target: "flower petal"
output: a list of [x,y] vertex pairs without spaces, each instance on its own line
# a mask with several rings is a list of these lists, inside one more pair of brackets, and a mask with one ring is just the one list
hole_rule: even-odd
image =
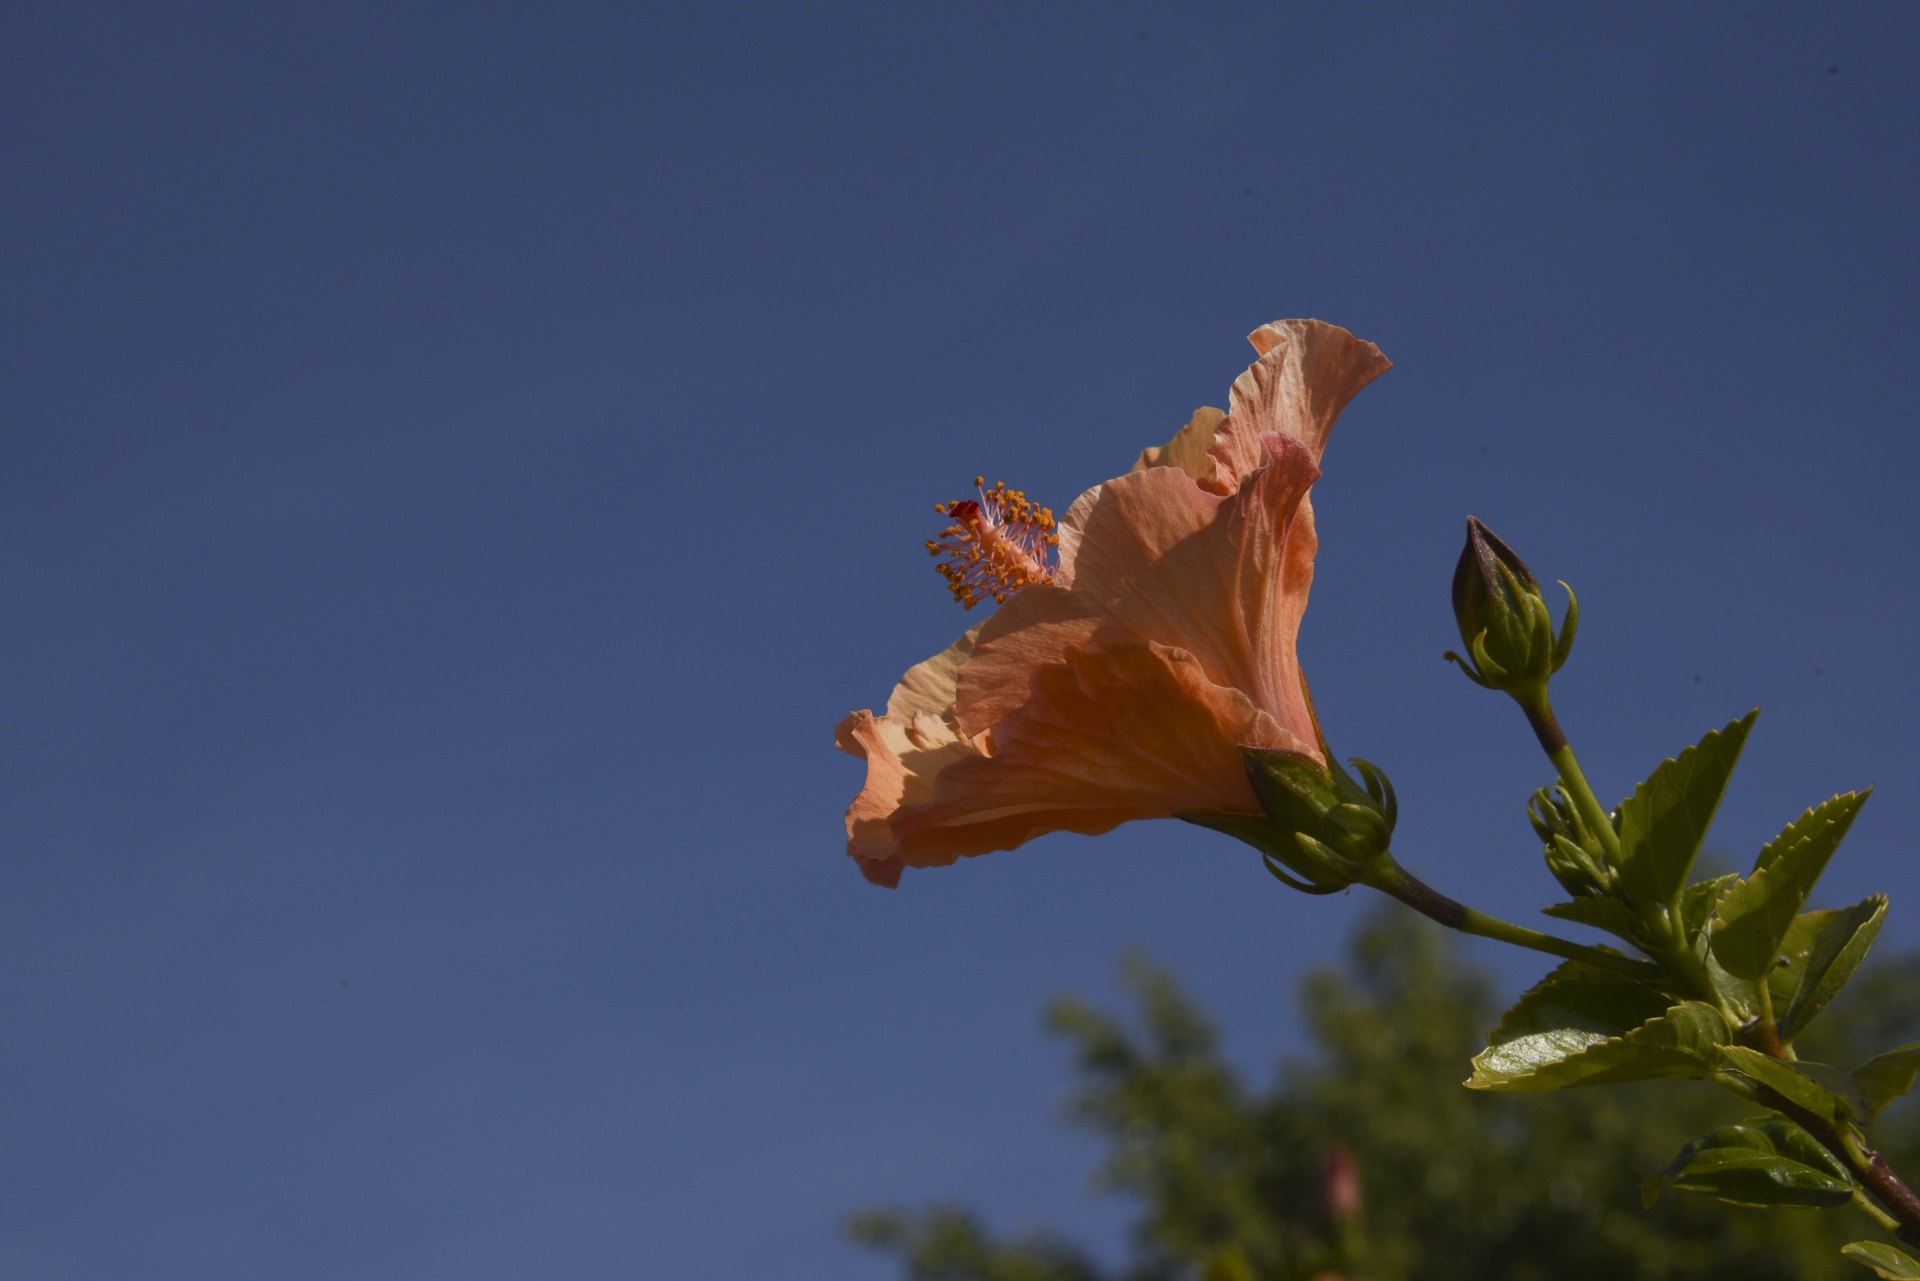
[[1229,413],[1216,429],[1210,452],[1216,467],[1200,484],[1216,494],[1230,494],[1263,459],[1259,439],[1266,432],[1280,432],[1303,443],[1317,465],[1336,419],[1354,396],[1392,365],[1374,344],[1360,340],[1344,329],[1316,320],[1285,320],[1263,326],[1248,337],[1260,356],[1232,385]]
[[1026,588],[1000,607],[980,628],[978,647],[958,675],[955,725],[960,734],[978,736],[1028,700],[1033,673],[1041,667],[1066,661],[1070,654],[1095,644],[1098,637],[1120,644],[1132,639],[1093,598],[1049,584]]
[[1226,414],[1217,408],[1201,407],[1195,411],[1189,422],[1164,445],[1150,447],[1142,451],[1132,470],[1137,471],[1157,466],[1177,467],[1196,481],[1211,475],[1214,465],[1209,453],[1218,427]]
[[871,882],[890,886],[897,883],[900,867],[891,819],[903,806],[924,805],[932,799],[936,775],[955,762],[980,755],[972,742],[956,737],[943,720],[921,712],[907,718],[875,717],[864,709],[850,714],[835,728],[836,745],[867,762],[867,777],[861,790],[847,810],[848,852]]
[[867,780],[847,811],[848,851],[870,881],[890,887],[897,883],[901,867],[889,826],[890,816],[902,806],[923,804],[931,799],[934,775],[953,761],[978,754],[976,744],[959,736],[953,728],[954,675],[972,652],[980,628],[977,624],[942,652],[908,670],[890,696],[887,714],[877,718],[867,709],[850,713],[835,729],[837,746],[867,762]]
[[[1075,532],[1075,557],[1062,563],[1053,591],[1087,617],[1090,602],[1104,619],[1079,624],[1089,643],[1113,644],[1115,632],[1192,652],[1211,682],[1243,691],[1286,730],[1320,751],[1295,652],[1298,627],[1307,604],[1316,540],[1306,494],[1319,473],[1305,447],[1290,437],[1269,433],[1262,441],[1264,462],[1231,497],[1205,492],[1175,468],[1153,468],[1109,481],[1075,503],[1062,527]],[[1055,622],[1069,612],[1064,600],[1023,604],[1024,592],[983,629],[979,651],[961,674],[958,722],[970,734],[992,722],[987,713],[1002,712],[1012,676],[986,665],[991,654],[1044,654],[1046,645],[1061,643],[1036,630],[1036,622]]]
[[919,712],[950,719],[955,700],[955,674],[973,653],[982,626],[977,623],[945,650],[909,669],[897,684],[888,701],[887,714],[891,717],[907,716]]
[[931,804],[905,807],[892,819],[898,857],[914,867],[947,865],[960,857],[1013,848],[1045,832],[1065,830],[1094,836],[1127,821],[1201,811],[1257,815],[1260,811],[1240,754],[1241,745],[1308,751],[1312,746],[1289,733],[1238,691],[1210,682],[1193,655],[1172,646],[1137,643],[1082,651],[1033,672],[1029,699],[992,729],[993,752],[950,763],[935,781]]

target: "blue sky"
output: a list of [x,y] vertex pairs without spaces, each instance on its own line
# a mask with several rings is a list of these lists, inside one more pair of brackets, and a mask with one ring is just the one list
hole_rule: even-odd
[[[844,858],[839,817],[861,774],[829,730],[964,626],[920,545],[973,474],[1005,479],[1058,509],[1226,391],[1260,322],[1313,314],[1377,341],[1398,364],[1342,420],[1315,496],[1324,547],[1301,649],[1333,746],[1380,762],[1400,788],[1400,856],[1439,887],[1520,920],[1554,898],[1521,804],[1548,777],[1517,714],[1446,667],[1448,577],[1469,512],[1582,595],[1582,640],[1557,692],[1564,722],[1603,794],[1756,703],[1765,707],[1714,842],[1740,859],[1810,802],[1871,780],[1880,787],[1829,877],[1829,902],[1893,892],[1886,946],[1914,943],[1916,462],[1920,179],[1914,6],[1656,5],[137,5],[83,0],[0,15],[0,659],[0,1144],[0,1272],[54,1278],[886,1277],[887,1267],[839,1242],[839,1217],[867,1204],[965,1200],[1006,1228],[1050,1220],[1116,1249],[1118,1213],[1084,1188],[1092,1148],[1057,1119],[1064,1056],[1035,1031],[1039,1004],[1063,989],[1109,997],[1122,950],[1140,945],[1186,974],[1256,1074],[1294,1040],[1289,994],[1368,904],[1292,896],[1225,838],[1172,823],[1061,837],[873,890]],[[1541,967],[1488,954],[1516,986]]]

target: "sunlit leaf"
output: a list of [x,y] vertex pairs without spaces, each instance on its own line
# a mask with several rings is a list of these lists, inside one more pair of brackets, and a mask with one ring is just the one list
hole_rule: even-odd
[[1711,923],[1713,953],[1727,971],[1745,978],[1760,978],[1771,968],[1793,922],[1866,799],[1868,792],[1843,793],[1804,814],[1763,851],[1759,865],[1747,881],[1732,886],[1719,900]]
[[1920,1041],[1876,1055],[1855,1069],[1852,1075],[1864,1100],[1866,1111],[1865,1120],[1872,1121],[1890,1102],[1908,1093],[1920,1071]]
[[1700,1002],[1685,1002],[1666,1008],[1668,998],[1630,980],[1565,968],[1524,996],[1492,1035],[1490,1047],[1475,1058],[1468,1086],[1485,1090],[1529,1092],[1648,1079],[1707,1076],[1714,1068],[1720,1047],[1731,1039],[1731,1030],[1719,1010]]
[[1621,879],[1632,896],[1643,906],[1663,905],[1672,901],[1684,885],[1758,711],[1706,735],[1700,743],[1661,763],[1620,807],[1618,829],[1622,860]]
[[1857,1117],[1865,1119],[1868,1109],[1860,1090],[1850,1074],[1823,1064],[1804,1062],[1787,1063],[1747,1047],[1728,1046],[1722,1052],[1726,1065],[1772,1089],[1789,1101],[1835,1124]]
[[1880,1277],[1895,1281],[1920,1281],[1920,1262],[1896,1248],[1882,1243],[1862,1241],[1850,1243],[1841,1248],[1842,1254],[1875,1271]]
[[1875,940],[1887,908],[1887,897],[1877,894],[1849,908],[1805,913],[1795,920],[1781,948],[1781,956],[1792,965],[1782,964],[1770,977],[1786,976],[1791,984],[1791,994],[1783,1001],[1776,994],[1775,1009],[1786,1008],[1778,1017],[1780,1037],[1790,1041],[1833,999],[1862,963]]

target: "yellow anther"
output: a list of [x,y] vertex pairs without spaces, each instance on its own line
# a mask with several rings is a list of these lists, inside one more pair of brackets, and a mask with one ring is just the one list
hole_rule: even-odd
[[939,539],[926,541],[930,554],[947,558],[936,567],[946,580],[954,599],[968,609],[989,596],[998,604],[1025,587],[1050,580],[1054,568],[1049,562],[1049,549],[1059,544],[1052,511],[1031,502],[1020,490],[1009,490],[1003,481],[987,489],[981,476],[973,480],[978,497],[935,505],[937,511],[953,519]]

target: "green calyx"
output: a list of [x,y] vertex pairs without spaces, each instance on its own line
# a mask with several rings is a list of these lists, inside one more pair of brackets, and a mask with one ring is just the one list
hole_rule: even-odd
[[1467,539],[1453,578],[1452,604],[1466,656],[1449,650],[1443,657],[1459,665],[1468,678],[1485,688],[1505,691],[1524,702],[1543,698],[1548,679],[1566,662],[1578,631],[1578,603],[1571,588],[1564,584],[1570,600],[1565,620],[1557,630],[1539,584],[1523,560],[1476,518],[1467,519]]
[[1576,898],[1612,895],[1618,881],[1617,872],[1610,863],[1598,834],[1592,831],[1564,785],[1538,789],[1528,800],[1528,813],[1531,824],[1544,845],[1544,855],[1550,871],[1565,890]]
[[[1391,784],[1377,767],[1358,759],[1351,761],[1364,783],[1331,758],[1327,766],[1306,755],[1274,750],[1242,749],[1247,772],[1267,817],[1253,843],[1265,856],[1269,870],[1285,883],[1309,893],[1331,893],[1361,880],[1369,868],[1388,851],[1398,810]],[[1235,831],[1245,841],[1250,834]]]

